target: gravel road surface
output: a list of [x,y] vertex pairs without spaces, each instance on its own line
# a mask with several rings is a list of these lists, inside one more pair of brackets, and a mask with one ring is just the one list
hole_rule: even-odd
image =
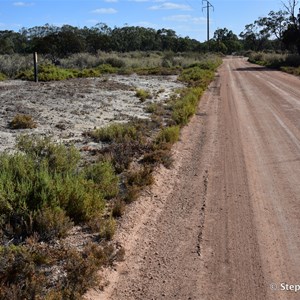
[[111,283],[102,291],[91,291],[86,299],[142,300],[155,299],[201,300],[243,300],[300,299],[300,291],[294,292],[300,282],[300,78],[250,64],[245,59],[227,57],[220,68],[218,74],[201,101],[198,112],[189,125],[183,129],[181,139],[174,147],[174,167],[170,170],[161,168],[157,171],[155,184],[140,200],[133,204],[121,223],[116,239],[125,246],[126,256],[124,261],[104,275]]

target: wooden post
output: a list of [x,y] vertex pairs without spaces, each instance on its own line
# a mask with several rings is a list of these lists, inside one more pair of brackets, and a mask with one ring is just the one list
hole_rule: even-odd
[[34,81],[37,82],[38,82],[38,65],[37,52],[35,52],[33,53],[34,67]]

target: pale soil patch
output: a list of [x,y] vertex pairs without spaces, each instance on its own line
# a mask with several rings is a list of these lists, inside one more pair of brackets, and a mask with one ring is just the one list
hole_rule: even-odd
[[[67,143],[74,142],[79,148],[88,142],[82,133],[88,130],[104,126],[112,122],[128,121],[131,117],[146,118],[150,115],[144,110],[150,102],[158,102],[165,101],[175,90],[185,85],[177,81],[177,76],[143,76],[133,75],[129,76],[113,75],[108,75],[100,78],[93,78],[75,79],[58,82],[41,82],[37,84],[32,82],[18,81],[8,81],[0,82],[0,151],[14,149],[16,137],[20,134],[29,133],[39,134],[47,136],[53,136],[54,140],[58,140]],[[30,114],[37,123],[37,129],[13,130],[8,128],[8,124],[16,114]],[[144,102],[135,96],[137,89],[144,89],[150,92],[152,98]]]

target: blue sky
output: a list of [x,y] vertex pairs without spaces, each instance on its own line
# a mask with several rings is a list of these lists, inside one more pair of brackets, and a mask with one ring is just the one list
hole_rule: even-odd
[[[102,22],[113,28],[114,26],[121,27],[125,25],[149,27],[157,29],[162,28],[174,29],[178,35],[183,37],[187,36],[202,41],[206,40],[206,10],[202,11],[202,4],[201,0],[23,0],[17,1],[0,0],[0,30],[4,30],[8,29],[17,31],[22,27],[30,27],[47,24],[46,23],[60,26],[66,24],[81,27],[85,26],[90,27],[98,23]],[[227,28],[238,34],[243,30],[245,25],[251,23],[259,17],[267,15],[269,11],[282,9],[281,0],[209,0],[214,7],[214,11],[210,10],[211,18],[210,31],[212,36],[214,31],[218,28]]]

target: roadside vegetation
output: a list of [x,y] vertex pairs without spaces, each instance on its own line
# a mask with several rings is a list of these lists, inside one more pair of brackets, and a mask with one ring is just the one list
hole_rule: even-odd
[[[216,63],[210,54],[205,54],[188,52],[182,53],[177,53],[169,51],[165,52],[144,52],[138,51],[126,53],[114,53],[116,52],[107,53],[99,51],[97,54],[83,53],[77,53],[65,58],[60,59],[57,65],[53,64],[47,55],[40,55],[39,58],[38,76],[40,81],[66,80],[66,79],[90,77],[99,77],[108,74],[118,74],[129,75],[135,73],[141,75],[179,75],[184,69],[189,68],[198,64],[200,69],[207,69],[214,66],[208,66],[207,63],[212,64]],[[31,55],[25,55],[15,54],[13,55],[0,55],[0,70],[3,74],[3,78],[18,79],[34,81],[34,74]]]
[[300,76],[300,56],[295,54],[285,54],[269,53],[260,52],[256,53],[250,53],[249,57],[249,61],[266,67],[276,69],[295,75]]
[[[108,56],[101,68],[107,72],[112,70],[125,73],[139,70],[152,73],[154,69],[179,73],[179,78],[187,87],[174,93],[165,103],[155,103],[144,90],[137,91],[137,96],[148,101],[149,119],[133,119],[127,123],[115,123],[83,133],[90,140],[101,144],[98,150],[92,153],[92,160],[83,155],[73,146],[60,144],[46,137],[21,135],[18,140],[15,153],[0,153],[0,210],[1,214],[0,223],[0,299],[81,299],[87,289],[99,283],[97,272],[100,268],[113,264],[124,257],[123,248],[114,246],[110,241],[115,233],[117,219],[121,217],[128,204],[136,200],[144,189],[153,183],[153,173],[156,167],[161,164],[168,168],[172,166],[171,146],[180,138],[180,128],[186,124],[195,112],[202,93],[213,78],[215,70],[222,61],[216,56],[158,54],[149,57],[149,66],[133,66],[133,61],[137,62],[136,58],[127,58],[133,55],[140,57],[141,53],[121,54],[118,61],[115,56],[108,65]],[[33,128],[37,125],[29,115],[16,115],[8,126],[10,129]],[[62,79],[69,76],[60,66],[48,66],[39,70],[45,73],[45,80]],[[167,59],[173,62],[171,67],[163,67]],[[73,233],[76,237],[76,242],[72,238]],[[88,66],[82,62],[83,68]]]

